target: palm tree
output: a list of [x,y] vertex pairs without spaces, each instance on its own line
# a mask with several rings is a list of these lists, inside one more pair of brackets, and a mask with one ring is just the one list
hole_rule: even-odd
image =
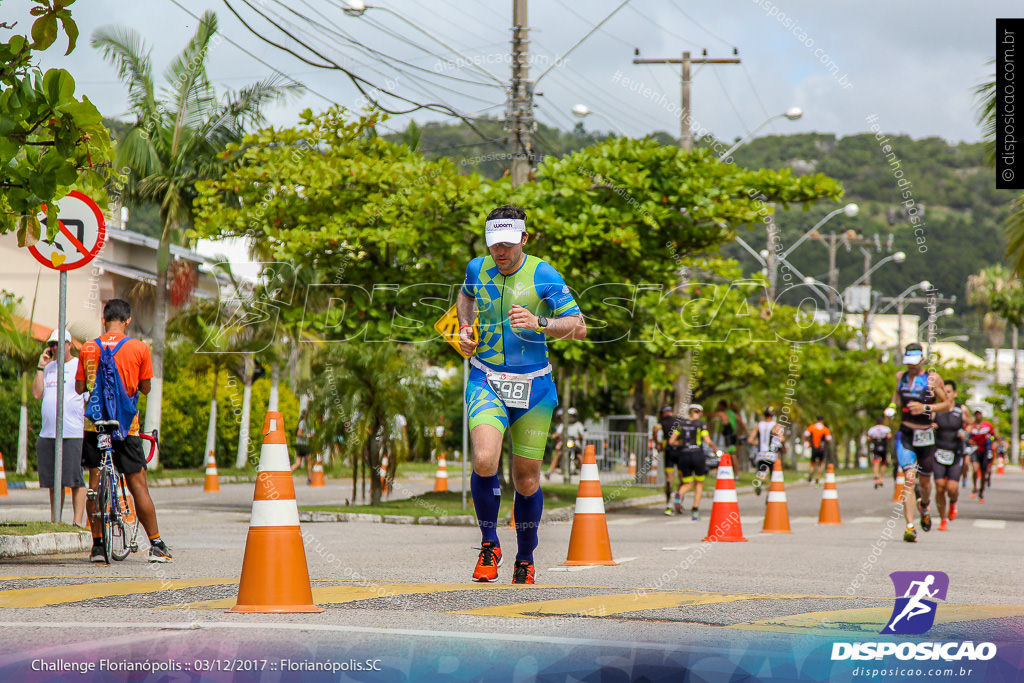
[[[347,452],[353,456],[353,500],[357,473],[357,459],[365,465],[371,474],[371,505],[379,504],[382,491],[380,475],[382,445],[387,442],[395,444],[401,443],[394,418],[399,414],[406,416],[411,424],[424,422],[429,415],[436,415],[439,393],[434,383],[423,375],[421,361],[405,346],[393,343],[370,343],[358,342],[328,343],[318,355],[315,366],[319,380],[313,387],[314,404],[324,416],[317,435],[321,443],[326,445],[336,435],[343,435]],[[388,477],[393,478],[399,459],[405,452],[388,449],[398,456],[389,464]]]
[[16,317],[15,312],[18,301],[4,291],[0,297],[0,351],[11,360],[21,373],[20,384],[21,401],[19,423],[16,473],[25,474],[28,470],[28,397],[32,371],[38,362],[40,351],[39,343],[32,335],[35,302],[33,298],[32,310],[27,326],[23,319]]
[[993,308],[992,304],[995,297],[1000,293],[1005,290],[1013,278],[1012,273],[1005,267],[1001,265],[995,265],[983,269],[977,274],[968,276],[967,285],[967,293],[968,303],[984,309],[983,327],[988,335],[991,345],[994,350],[994,383],[999,384],[999,352],[1005,339],[1006,322]]
[[302,86],[278,75],[249,85],[219,99],[207,75],[207,61],[218,26],[214,12],[204,12],[195,34],[180,54],[172,60],[164,75],[166,83],[158,98],[148,48],[136,30],[118,27],[103,27],[94,32],[91,44],[119,70],[119,77],[128,88],[129,102],[137,119],[117,149],[117,166],[131,170],[123,197],[129,201],[158,203],[163,227],[157,254],[157,272],[154,313],[152,360],[154,375],[146,413],[146,432],[160,427],[163,368],[166,331],[170,245],[184,240],[184,230],[192,226],[196,182],[219,176],[227,145],[241,140],[244,129],[264,123],[263,105],[301,90]]

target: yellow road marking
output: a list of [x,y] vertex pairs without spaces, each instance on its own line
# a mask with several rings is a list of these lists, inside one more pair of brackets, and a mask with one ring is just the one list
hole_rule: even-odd
[[[346,585],[312,588],[313,603],[318,604],[340,604],[384,597],[392,595],[427,594],[458,591],[485,590],[519,590],[520,586],[489,584],[441,584],[419,583],[401,583],[399,584],[355,585]],[[229,609],[236,605],[236,597],[158,607],[162,609]],[[544,586],[548,588],[561,588],[565,586]]]
[[36,607],[77,602],[102,597],[117,596],[231,583],[222,579],[168,579],[166,580],[141,580],[95,583],[83,583],[67,585],[0,591],[0,608],[17,608]]
[[[734,629],[797,633],[822,630],[841,629],[845,631],[856,630],[867,633],[877,633],[884,627],[892,612],[892,606],[885,607],[863,608],[845,610],[814,612],[793,615],[774,617],[728,626]],[[1024,616],[1024,605],[939,605],[934,623],[941,624]]]

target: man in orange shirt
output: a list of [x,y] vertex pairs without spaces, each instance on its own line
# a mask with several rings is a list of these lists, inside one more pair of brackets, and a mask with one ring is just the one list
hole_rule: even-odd
[[[168,562],[172,555],[160,537],[154,505],[149,492],[146,477],[146,460],[139,435],[139,420],[136,414],[127,438],[122,441],[113,440],[113,462],[118,471],[125,475],[128,487],[134,498],[138,516],[151,542],[149,562]],[[151,356],[148,346],[140,340],[128,339],[113,358],[128,397],[137,397],[138,393],[149,394],[153,373]],[[102,318],[104,333],[100,338],[102,345],[112,349],[126,336],[126,330],[132,319],[130,305],[125,300],[113,299],[105,303]],[[81,347],[75,389],[80,394],[93,389],[101,351],[95,340],[90,340]],[[82,462],[90,469],[89,489],[97,490],[101,460],[95,427],[87,417],[85,421]],[[93,516],[94,504],[90,500],[87,504],[94,542],[90,560],[102,563],[105,559],[99,520]]]
[[811,449],[811,467],[808,479],[809,483],[813,477],[816,486],[819,482],[820,476],[824,469],[824,464],[826,456],[826,442],[831,442],[832,438],[830,431],[823,421],[823,416],[818,415],[816,423],[808,427],[804,433],[805,445]]

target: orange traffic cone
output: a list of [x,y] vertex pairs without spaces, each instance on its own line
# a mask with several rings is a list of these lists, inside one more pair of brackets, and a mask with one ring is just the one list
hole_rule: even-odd
[[628,466],[628,475],[635,478],[637,469],[636,455],[632,451],[629,455]]
[[380,468],[381,488],[382,493],[387,493],[388,488],[387,485],[387,471],[389,462],[388,455],[383,454]]
[[562,566],[593,565],[615,565],[612,554],[594,445],[587,445],[584,453],[567,557]]
[[325,487],[325,481],[323,463],[321,453],[317,452],[311,472],[310,487]]
[[648,477],[649,483],[656,484],[658,481],[658,457],[656,452],[651,451],[651,467],[649,471]]
[[777,459],[774,464],[772,473],[771,482],[767,496],[767,503],[762,533],[792,533],[789,521],[787,500],[785,491],[781,460]]
[[997,461],[997,465],[996,474],[999,475],[1005,475],[1005,469],[1004,458],[1003,456],[999,456]]
[[825,485],[823,490],[818,525],[841,525],[839,505],[833,465],[828,463],[826,470]]
[[704,541],[726,541],[730,542],[747,541],[742,535],[742,530],[731,458],[729,454],[724,453],[718,468],[716,488],[714,493],[711,517],[709,523],[708,534]]
[[901,502],[906,481],[902,468],[897,465],[897,473],[893,497],[891,502]]
[[208,455],[205,474],[204,492],[220,492],[217,466],[214,452],[212,449]]
[[2,452],[0,452],[0,497],[9,497],[4,466],[3,461]]
[[282,413],[270,410],[266,415],[263,430],[264,435],[236,606],[228,612],[267,613],[319,612],[324,610],[313,604],[305,552],[299,525],[298,512]]
[[434,492],[446,492],[449,490],[448,485],[448,477],[445,454],[443,452],[439,457],[438,462],[438,466],[435,477]]

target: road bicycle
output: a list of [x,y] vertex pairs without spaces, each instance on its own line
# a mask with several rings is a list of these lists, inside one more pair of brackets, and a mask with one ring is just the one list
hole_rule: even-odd
[[[116,420],[96,421],[98,447],[101,453],[100,478],[96,490],[88,489],[87,498],[94,503],[93,516],[98,518],[100,523],[106,563],[110,564],[111,560],[121,561],[127,558],[130,553],[139,551],[137,541],[139,522],[133,498],[127,486],[125,476],[117,471],[113,463],[112,431],[119,425]],[[140,434],[140,438],[149,442],[148,464],[158,448],[157,430],[153,430],[152,435]]]

